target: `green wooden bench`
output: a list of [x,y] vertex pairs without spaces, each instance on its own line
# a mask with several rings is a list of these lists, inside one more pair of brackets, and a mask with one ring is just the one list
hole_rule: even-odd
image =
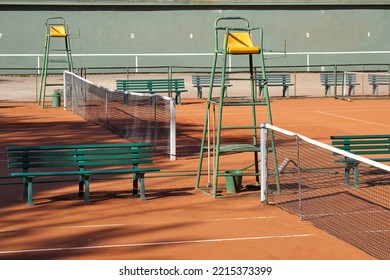
[[[270,86],[280,86],[283,88],[282,92],[282,96],[285,97],[289,97],[289,87],[294,85],[291,81],[291,75],[288,73],[280,73],[282,74],[276,73],[271,73],[266,75],[267,79],[267,85]],[[263,80],[261,75],[256,75],[256,80],[259,91],[259,96],[263,95],[262,94],[262,91],[265,85],[265,81]]]
[[[203,93],[202,91],[203,87],[210,87],[210,74],[195,74],[197,75],[192,75],[192,81],[193,87],[197,88],[197,96],[200,100],[202,97]],[[220,75],[215,75],[214,78],[213,83],[213,87],[220,87],[221,85],[222,76]],[[229,75],[225,75],[225,85],[224,94],[226,98],[227,96],[227,87],[228,87],[232,86],[229,79]]]
[[[330,93],[330,88],[335,85],[335,81],[337,86],[341,86],[343,82],[343,73],[337,73],[336,76],[336,81],[334,73],[320,73],[320,77],[321,85],[324,86],[325,90],[325,96],[328,96]],[[348,95],[354,94],[355,92],[355,86],[359,85],[356,78],[356,74],[350,73],[351,74],[347,74],[345,78],[346,78],[345,84],[348,88]]]
[[137,92],[140,93],[148,93],[152,94],[165,93],[175,93],[175,100],[176,104],[181,104],[181,93],[189,91],[185,89],[185,83],[183,78],[179,78],[175,79],[155,79],[133,80],[116,80],[116,86],[117,90]]
[[[47,146],[13,146],[7,147],[8,165],[8,169],[17,169],[20,171],[10,173],[10,177],[19,178],[23,178],[23,199],[26,200],[28,205],[33,205],[33,178],[38,177],[78,176],[79,180],[79,197],[84,197],[86,203],[90,203],[90,178],[94,175],[125,174],[132,174],[133,178],[133,196],[139,196],[143,201],[145,198],[145,188],[144,177],[145,173],[160,171],[160,169],[155,167],[149,167],[153,163],[152,154],[152,148],[150,143],[131,143],[119,144],[110,143],[106,144],[91,144],[69,145]],[[140,195],[138,193],[138,182],[140,182]],[[146,165],[146,167],[141,167],[141,165]]]
[[[382,135],[353,135],[331,136],[332,145],[337,148],[358,155],[362,155],[374,161],[381,162],[390,162],[390,134],[384,134]],[[345,163],[345,185],[348,186],[349,184],[349,178],[350,172],[353,168],[354,180],[354,186],[356,189],[359,185],[359,162],[353,159],[347,157],[343,157],[345,158],[336,160],[336,161]]]
[[378,94],[378,89],[379,85],[389,85],[390,76],[385,75],[369,74],[368,75],[368,81],[369,83],[372,87],[372,94],[374,95]]

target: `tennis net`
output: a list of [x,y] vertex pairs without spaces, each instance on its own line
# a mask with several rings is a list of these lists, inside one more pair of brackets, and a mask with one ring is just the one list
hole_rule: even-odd
[[[294,214],[298,215],[301,219],[310,221],[315,226],[359,248],[378,259],[390,259],[390,166],[379,163],[335,148],[331,146],[292,132],[267,124],[262,130],[273,135],[276,153],[266,153],[268,158],[263,159],[267,164],[268,179],[263,181],[268,183],[266,189],[268,203],[272,203]],[[343,160],[345,156],[359,163],[359,185],[355,187],[352,179],[350,185],[346,184],[346,169]],[[270,145],[271,137],[267,137],[266,145]]]
[[86,120],[97,125],[104,127],[116,134],[132,142],[149,142],[153,144],[154,151],[169,154],[171,159],[174,160],[176,156],[175,119],[175,104],[172,98],[162,96],[154,94],[126,92],[113,90],[97,85],[70,72],[64,71],[64,108],[80,116]]

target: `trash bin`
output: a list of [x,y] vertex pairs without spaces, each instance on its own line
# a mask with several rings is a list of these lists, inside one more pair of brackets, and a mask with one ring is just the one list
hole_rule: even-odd
[[235,193],[240,192],[242,184],[242,177],[243,171],[241,170],[232,170],[228,171],[225,171],[225,175],[226,185],[227,192],[231,193]]
[[61,102],[61,90],[58,90],[58,89],[54,91],[52,97],[52,107],[59,107]]

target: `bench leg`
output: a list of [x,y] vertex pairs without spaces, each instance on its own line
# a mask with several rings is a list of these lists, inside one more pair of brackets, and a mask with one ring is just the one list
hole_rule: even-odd
[[349,162],[345,163],[345,176],[344,180],[345,186],[349,186],[350,184],[350,179],[349,181],[350,173],[351,169],[353,169],[354,183],[354,188],[358,188],[359,184],[359,172],[358,163],[352,163]]
[[354,187],[356,190],[359,186],[359,169],[357,163],[354,167]]
[[132,195],[133,197],[137,197],[139,196],[138,193],[138,186],[139,174],[135,174],[137,173],[133,174],[133,186]]
[[34,205],[33,202],[33,184],[32,182],[34,177],[27,177],[27,204],[28,206],[32,206]]
[[224,97],[227,98],[228,96],[227,88],[225,85],[224,90]]
[[330,89],[330,86],[325,85],[325,96],[329,96],[328,95]]
[[356,164],[352,162],[345,162],[345,168],[344,185],[346,186],[350,186],[350,177],[351,169],[355,170]]
[[129,103],[129,102],[128,99],[129,101],[128,95],[129,94],[124,94],[124,105],[128,105]]
[[145,196],[145,187],[144,178],[144,174],[140,174],[140,198],[142,201],[146,199]]
[[283,86],[283,97],[289,97],[289,87],[287,86]]
[[259,86],[258,91],[258,98],[262,98],[263,96],[262,91],[263,87],[261,86]]
[[355,95],[355,86],[354,85],[350,85],[349,87],[348,94],[349,96],[354,95]]
[[347,162],[345,165],[344,180],[344,184],[345,186],[349,186],[350,184],[349,180],[350,172],[350,168],[351,168],[349,164]]
[[198,99],[202,99],[202,87],[197,87],[197,97]]
[[378,92],[378,85],[373,85],[372,94],[372,95],[376,95]]
[[83,176],[80,176],[79,181],[79,189],[78,196],[79,198],[83,198],[84,196],[84,187],[85,183],[84,178]]
[[181,93],[180,92],[176,92],[175,98],[175,102],[177,105],[181,105]]
[[85,203],[89,204],[90,202],[90,176],[92,175],[85,175],[84,174],[83,179],[85,186],[85,194],[84,192]]
[[23,201],[27,201],[28,185],[28,179],[25,177],[23,177],[23,181],[22,196]]

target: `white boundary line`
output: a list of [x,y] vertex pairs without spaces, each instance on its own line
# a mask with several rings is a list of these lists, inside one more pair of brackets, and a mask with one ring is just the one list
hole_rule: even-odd
[[30,253],[38,252],[59,251],[81,250],[96,249],[118,248],[133,247],[159,246],[166,245],[180,245],[184,244],[205,243],[225,242],[232,241],[245,241],[252,240],[273,239],[296,238],[313,236],[315,234],[298,234],[294,235],[288,235],[266,236],[243,237],[235,238],[206,239],[194,240],[173,241],[159,242],[136,243],[104,245],[90,246],[66,247],[49,248],[31,249],[25,249],[4,251],[0,251],[0,254],[4,255],[5,254]]
[[[74,226],[52,227],[42,227],[22,229],[16,229],[0,230],[0,233],[15,232],[24,232],[38,230],[52,230],[75,229],[83,229],[94,228],[115,227],[119,227],[139,225],[170,224],[185,223],[190,221],[190,220],[177,220],[175,221],[152,222],[132,223],[104,224],[84,225]],[[259,216],[257,217],[247,217],[249,218],[243,217],[239,218],[219,219],[191,220],[193,222],[215,222],[238,221],[252,220],[263,219],[272,219],[278,216]]]
[[348,117],[336,114],[328,113],[320,111],[315,111],[318,113],[325,115],[333,116],[336,117],[351,120],[361,122],[369,124],[378,125],[376,126],[390,127],[390,125],[388,125],[372,122],[359,119]]

